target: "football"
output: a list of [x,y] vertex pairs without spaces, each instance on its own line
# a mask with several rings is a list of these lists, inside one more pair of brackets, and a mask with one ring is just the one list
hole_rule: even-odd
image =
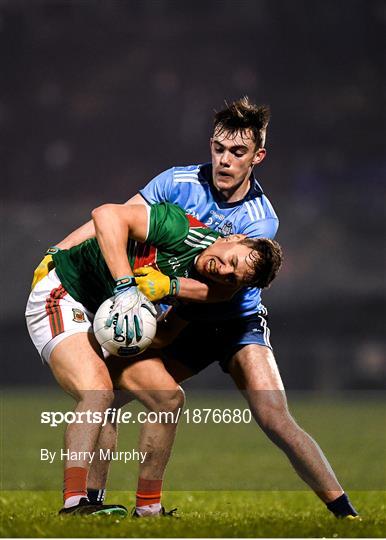
[[[135,336],[132,341],[128,340],[122,335],[115,335],[115,329],[116,321],[109,327],[105,324],[113,307],[113,296],[102,303],[96,312],[93,324],[94,333],[100,345],[111,354],[120,357],[132,357],[140,354],[150,346],[156,333],[157,322],[155,317],[144,302],[141,306],[140,311],[143,326],[143,336],[137,341]],[[128,313],[131,311],[128,308]]]

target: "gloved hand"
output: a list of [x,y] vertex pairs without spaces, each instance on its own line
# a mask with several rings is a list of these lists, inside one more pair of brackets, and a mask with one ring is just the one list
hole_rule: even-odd
[[106,322],[106,326],[110,327],[115,320],[115,335],[124,335],[125,339],[131,342],[136,337],[137,342],[141,339],[143,332],[143,325],[141,317],[141,307],[145,307],[156,317],[156,309],[136,286],[136,282],[133,276],[126,276],[116,280],[116,286],[114,289],[114,302],[113,307]]
[[160,300],[166,296],[177,296],[180,286],[179,278],[175,277],[170,277],[155,269],[149,266],[150,267],[143,267],[139,268],[134,271],[136,282],[140,290],[149,300],[154,301]]
[[34,271],[33,278],[31,286],[31,291],[35,287],[37,283],[43,279],[54,267],[54,263],[52,257],[52,255],[56,253],[62,249],[55,247],[50,247],[46,252],[45,256]]

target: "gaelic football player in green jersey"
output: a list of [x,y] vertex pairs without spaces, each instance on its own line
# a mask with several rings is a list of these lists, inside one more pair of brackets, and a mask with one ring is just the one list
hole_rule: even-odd
[[[268,286],[277,274],[281,264],[281,250],[276,241],[265,239],[250,239],[240,234],[223,237],[184,213],[177,205],[162,203],[147,207],[143,205],[103,205],[92,212],[97,236],[67,250],[52,250],[53,268],[44,278],[34,280],[26,311],[27,324],[32,340],[44,361],[48,363],[59,384],[77,400],[76,412],[92,411],[102,413],[112,405],[114,397],[112,377],[104,360],[102,351],[92,332],[93,315],[101,303],[114,295],[114,303],[110,318],[118,317],[115,331],[129,339],[136,333],[141,334],[140,310],[133,308],[130,320],[123,322],[122,309],[127,305],[151,304],[136,285],[133,271],[145,266],[164,273],[167,284],[164,295],[180,297],[178,277],[192,277],[215,281],[220,285],[235,291],[244,285]],[[119,505],[90,504],[87,498],[87,478],[90,462],[101,428],[100,423],[69,424],[65,437],[66,452],[63,513],[109,513],[125,515],[127,510]],[[114,381],[119,381],[118,365],[125,371],[134,370],[133,384],[124,386],[150,410],[174,411],[183,404],[183,392],[155,352],[146,351],[139,362],[115,360]],[[159,424],[159,432],[151,452],[162,454],[166,465],[177,424]],[[144,387],[143,377],[148,377],[147,392],[137,390]],[[183,297],[189,301],[189,293],[185,290]],[[161,474],[164,467],[159,463]]]

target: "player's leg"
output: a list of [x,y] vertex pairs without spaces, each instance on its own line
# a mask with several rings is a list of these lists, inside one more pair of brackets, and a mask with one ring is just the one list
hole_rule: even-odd
[[82,423],[74,422],[69,424],[65,436],[65,487],[64,494],[66,507],[77,507],[83,498],[86,504],[82,505],[81,513],[92,513],[86,497],[86,485],[89,466],[102,422],[89,421],[88,412],[102,414],[111,404],[113,397],[112,382],[102,358],[101,350],[91,331],[92,325],[89,314],[85,308],[71,297],[62,287],[54,269],[36,285],[29,298],[26,311],[27,325],[32,339],[44,361],[48,363],[57,381],[65,391],[74,397],[77,403],[75,411]]
[[102,418],[107,408],[111,406],[114,397],[111,380],[107,369],[101,357],[100,348],[92,333],[80,333],[68,337],[59,343],[53,350],[50,356],[50,366],[53,373],[58,382],[66,392],[73,396],[76,401],[75,413],[84,415],[81,423],[72,423],[68,425],[65,435],[65,450],[68,456],[65,461],[64,482],[64,507],[61,513],[79,513],[83,514],[98,513],[111,513],[124,517],[127,513],[126,509],[118,505],[107,505],[95,507],[87,503],[87,478],[90,464],[95,457],[94,451],[101,427],[101,422],[89,421],[86,416],[88,411],[100,413]]
[[[88,478],[88,495],[90,500],[96,503],[100,503],[104,501],[106,490],[105,488],[107,480],[110,462],[106,459],[101,460],[98,458],[100,450],[103,450],[105,456],[107,450],[114,451],[117,443],[118,426],[110,414],[106,425],[102,427],[95,449],[96,453],[95,458],[91,465]],[[163,347],[172,341],[175,337],[187,324],[187,322],[180,320],[169,308],[166,312],[161,312],[158,320],[156,337],[153,343],[158,349]],[[192,376],[194,373],[190,368],[170,358],[163,358],[166,369],[174,379],[175,381],[179,382]],[[114,381],[119,378],[123,370],[128,365],[128,360],[110,356],[105,356],[105,360]],[[112,405],[113,408],[121,407],[130,402],[134,397],[126,392],[117,392],[116,390],[114,403]],[[149,430],[148,437],[151,437],[152,425],[144,426],[142,431]],[[148,351],[146,354],[151,357],[160,355],[157,351]]]
[[[106,419],[99,433],[98,439],[95,448],[95,457],[91,464],[88,476],[87,489],[88,499],[95,504],[103,504],[106,494],[106,487],[110,463],[110,459],[107,458],[116,450],[119,428],[116,420],[117,414],[109,414]],[[128,393],[115,389],[114,392],[114,400],[111,405],[111,409],[116,411],[134,400],[134,397]],[[108,367],[110,362],[115,363],[120,360],[115,357],[110,359],[109,357],[105,359]],[[103,459],[100,459],[103,451]]]
[[101,423],[94,422],[87,420],[86,411],[90,411],[103,413],[112,403],[114,397],[112,383],[107,369],[101,357],[100,348],[92,333],[79,333],[67,337],[54,348],[50,356],[50,368],[61,387],[75,399],[77,404],[75,410],[79,415],[81,422],[70,423],[66,431],[65,441],[67,446],[75,453],[73,459],[66,459],[65,467],[72,466],[88,468],[90,452],[94,451],[95,443],[100,431]]
[[[181,335],[169,346],[161,351],[150,350],[145,353],[150,357],[157,357],[161,352],[165,368],[174,381],[178,383],[189,378],[209,365],[215,358],[210,352],[205,360],[202,354],[198,355],[194,349],[194,344],[197,344],[197,329],[193,326],[182,330]],[[102,501],[105,494],[105,489],[109,466],[109,462],[105,460],[98,460],[96,455],[89,474],[88,491],[89,497],[96,503]],[[113,424],[107,424],[101,431],[96,448],[112,449],[116,447],[117,426]],[[127,360],[108,357],[106,361],[116,388],[122,372],[127,365]],[[157,333],[159,346],[170,340],[169,324],[173,325],[172,334],[174,330],[174,321],[169,312],[167,319],[163,318],[158,324]],[[153,439],[158,436],[158,425],[147,423],[141,426],[140,440]],[[114,402],[112,406],[123,406],[124,402],[128,402],[133,396],[123,391],[119,396],[120,403]],[[148,469],[147,474],[151,478],[153,465],[147,459],[146,465]],[[186,323],[177,322],[177,326],[180,330]],[[208,341],[214,330],[208,328]],[[144,383],[147,387],[147,379]]]
[[228,366],[229,372],[247,400],[254,418],[267,435],[277,446],[283,450],[299,475],[329,507],[337,515],[356,515],[356,512],[349,502],[331,467],[319,446],[305,431],[300,428],[291,415],[288,409],[284,388],[273,353],[269,347],[255,344],[249,344],[238,350],[233,356]]
[[137,490],[136,515],[142,516],[155,515],[162,511],[160,502],[164,472],[170,457],[172,447],[175,437],[178,422],[184,403],[184,391],[166,369],[160,358],[152,358],[149,353],[146,358],[131,364],[123,370],[119,378],[119,387],[133,394],[152,414],[152,418],[142,424],[138,448],[142,457],[139,463],[139,474]]

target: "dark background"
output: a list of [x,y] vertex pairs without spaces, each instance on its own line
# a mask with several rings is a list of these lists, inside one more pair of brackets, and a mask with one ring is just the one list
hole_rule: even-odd
[[[2,377],[6,384],[44,384],[52,379],[48,369],[42,367],[25,328],[23,315],[32,273],[46,249],[89,218],[91,209],[104,202],[124,202],[159,172],[173,165],[201,163],[210,160],[208,143],[214,109],[222,108],[224,99],[231,100],[247,94],[253,101],[271,105],[272,117],[267,140],[268,157],[255,172],[281,219],[278,237],[285,251],[285,264],[280,276],[264,297],[270,312],[271,339],[287,388],[329,391],[358,388],[373,389],[382,387],[385,373],[384,311],[384,192],[381,180],[385,173],[384,130],[382,39],[386,19],[385,2],[374,0],[233,0],[179,2],[174,0],[66,1],[1,0],[0,5],[0,107],[2,219]],[[209,369],[191,385],[219,387],[230,384],[217,366]]]

